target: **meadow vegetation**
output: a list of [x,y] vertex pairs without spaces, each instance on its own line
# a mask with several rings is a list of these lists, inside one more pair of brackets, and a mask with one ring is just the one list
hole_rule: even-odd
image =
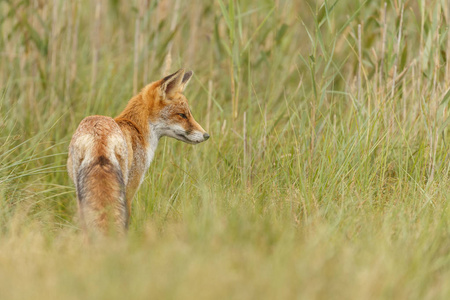
[[[450,158],[449,117],[450,95],[450,2],[443,0],[380,1],[196,0],[71,1],[5,0],[0,2],[0,299],[450,299]],[[90,114],[117,116],[130,98],[148,83],[182,67],[196,72],[185,94],[196,119],[212,136],[207,142],[194,146],[164,137],[134,203],[128,237],[87,246],[76,222],[76,195],[65,168],[69,141],[79,122]]]

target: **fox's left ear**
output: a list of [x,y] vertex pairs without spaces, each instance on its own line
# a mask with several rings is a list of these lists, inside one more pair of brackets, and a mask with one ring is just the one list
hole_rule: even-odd
[[185,72],[184,69],[181,69],[176,72],[163,78],[160,87],[163,98],[176,92],[180,91],[181,87],[184,77]]
[[190,71],[185,72],[181,83],[180,88],[181,92],[183,92],[188,84],[194,73],[194,72],[190,70]]

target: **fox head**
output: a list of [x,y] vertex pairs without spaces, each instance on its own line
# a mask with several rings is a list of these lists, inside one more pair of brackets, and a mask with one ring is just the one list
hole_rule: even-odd
[[150,121],[153,128],[159,136],[168,136],[187,143],[194,144],[200,143],[208,139],[209,135],[195,120],[190,111],[187,100],[183,93],[193,74],[192,71],[185,72],[182,68],[176,72],[152,84],[151,88],[153,104],[150,110]]

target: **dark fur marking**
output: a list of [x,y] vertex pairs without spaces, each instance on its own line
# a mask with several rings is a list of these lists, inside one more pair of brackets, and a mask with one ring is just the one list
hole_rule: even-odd
[[95,164],[99,164],[101,166],[106,166],[104,165],[110,164],[110,162],[104,155],[100,155],[98,158],[97,163]]
[[96,161],[95,161],[90,165],[86,167],[86,176],[84,177],[88,177],[92,171],[93,171],[96,166],[100,166],[105,172],[112,172],[114,168],[114,167],[110,160],[103,155],[100,155],[97,159]]
[[185,73],[182,80],[182,83],[186,83],[190,78],[193,74],[193,72],[191,71],[189,71]]
[[163,79],[164,82],[168,80],[179,72],[179,70],[177,71],[176,72],[165,77]]
[[83,202],[83,201],[85,197],[84,183],[85,175],[86,175],[84,169],[81,169],[77,175],[77,177],[76,175],[77,181],[76,188],[77,198],[79,202]]
[[114,167],[114,172],[118,181],[118,182],[120,189],[119,195],[120,203],[123,209],[125,216],[124,215],[125,224],[125,228],[128,229],[129,219],[128,207],[126,201],[126,186],[124,181],[123,174],[120,168]]

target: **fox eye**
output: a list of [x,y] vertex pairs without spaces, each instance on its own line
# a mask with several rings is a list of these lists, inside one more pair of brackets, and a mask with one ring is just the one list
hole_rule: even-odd
[[187,116],[185,114],[181,113],[179,113],[179,117],[180,116],[185,119],[187,119]]

